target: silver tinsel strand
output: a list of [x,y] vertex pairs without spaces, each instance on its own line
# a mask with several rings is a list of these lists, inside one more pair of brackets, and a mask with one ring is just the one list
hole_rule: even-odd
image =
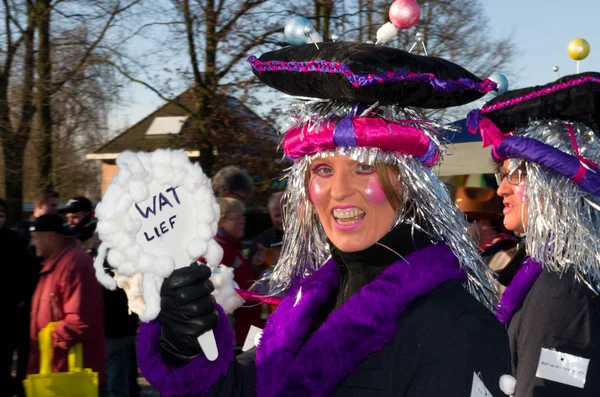
[[[526,252],[538,261],[544,268],[561,274],[573,271],[577,279],[589,286],[595,293],[600,293],[600,198],[582,189],[568,178],[551,169],[545,168],[533,162],[525,161],[527,174],[525,199],[528,204],[528,226],[526,230]],[[515,131],[515,135],[536,139],[570,154],[575,155],[567,129],[561,120],[531,122],[527,127]],[[583,157],[596,163],[600,163],[600,138],[594,131],[580,123],[569,123],[575,132],[580,153]],[[588,168],[588,172],[599,172],[592,170]]]

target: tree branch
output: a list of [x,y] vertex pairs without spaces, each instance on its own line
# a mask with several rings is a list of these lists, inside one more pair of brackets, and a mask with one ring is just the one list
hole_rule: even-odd
[[216,32],[217,40],[221,40],[224,37],[228,35],[233,27],[239,19],[243,16],[251,9],[261,4],[265,3],[266,0],[258,0],[254,1],[246,1],[242,3],[241,7],[232,17],[220,30]]
[[92,55],[97,46],[101,43],[110,28],[112,23],[118,15],[141,1],[142,0],[134,0],[123,8],[115,7],[111,13],[102,30],[96,39],[86,50],[75,67],[69,72],[59,81],[54,82],[51,90],[50,91],[50,95],[52,95],[58,91],[67,82],[83,70],[87,62]]
[[237,54],[233,55],[231,59],[222,69],[218,74],[219,79],[223,78],[239,61],[247,57],[248,52],[253,48],[260,44],[264,43],[264,42],[267,37],[279,32],[283,29],[277,28],[265,32],[261,35],[256,37],[242,48]]
[[102,62],[111,66],[116,70],[124,77],[130,81],[141,85],[147,88],[156,94],[160,98],[166,102],[173,104],[179,107],[183,110],[191,115],[196,114],[191,109],[179,102],[162,94],[162,92],[150,84],[142,80],[136,78],[116,64],[108,60]]

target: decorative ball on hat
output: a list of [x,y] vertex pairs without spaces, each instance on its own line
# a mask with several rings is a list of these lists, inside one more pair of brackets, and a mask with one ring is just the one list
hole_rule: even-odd
[[568,53],[571,58],[577,61],[583,60],[589,55],[590,49],[590,45],[585,39],[581,38],[576,38],[569,43],[568,48]]
[[554,65],[552,68],[552,69],[554,72],[558,72],[559,71],[559,67],[558,65]]
[[394,38],[398,32],[398,30],[391,22],[387,22],[378,29],[376,37],[377,37],[377,44],[384,44],[388,42]]
[[316,30],[311,22],[307,18],[300,16],[296,16],[288,21],[285,26],[284,30],[284,34],[287,41],[292,45],[301,45],[305,44],[310,43],[309,39],[312,34],[316,34]]
[[407,29],[416,25],[420,18],[420,8],[415,0],[395,0],[390,7],[389,12],[389,17],[394,26],[400,29]]
[[494,81],[497,85],[496,91],[492,91],[491,94],[494,95],[501,95],[505,93],[508,89],[509,88],[509,84],[508,80],[505,75],[502,74],[497,72],[494,72],[493,74],[489,76],[489,80],[490,80]]

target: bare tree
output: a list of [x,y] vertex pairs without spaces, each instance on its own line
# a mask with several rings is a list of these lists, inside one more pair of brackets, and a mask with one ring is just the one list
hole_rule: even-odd
[[[177,95],[168,88],[169,79],[158,80],[142,77],[147,65],[122,53],[120,62],[111,62],[122,74],[132,81],[143,85],[167,102],[175,102],[190,115],[195,131],[191,139],[200,150],[200,163],[204,171],[210,175],[216,163],[215,152],[222,156],[228,153],[218,150],[217,141],[221,140],[230,144],[244,138],[241,133],[234,133],[243,123],[243,119],[235,120],[227,109],[228,105],[226,99],[233,91],[242,89],[253,81],[246,60],[250,54],[269,44],[282,44],[280,35],[292,8],[272,0],[247,0],[243,1],[221,0],[173,0],[155,2],[157,19],[145,22],[137,31],[169,28],[169,41],[160,45],[173,51],[185,49],[187,57],[186,65],[176,67],[172,75],[174,79],[186,82],[191,89],[194,97],[194,106],[188,106],[176,100]],[[169,19],[159,18],[169,14]]]
[[[121,23],[131,9],[142,0],[35,0],[35,9],[38,31],[38,53],[37,60],[38,80],[36,98],[39,114],[38,125],[41,135],[41,140],[39,150],[39,182],[42,187],[54,179],[52,162],[53,156],[52,146],[53,118],[52,106],[54,96],[72,79],[79,75],[104,56],[97,56],[107,44],[110,31]],[[56,45],[74,48],[80,56],[68,64],[60,62],[60,69],[54,67],[57,63],[52,60],[52,47]],[[67,35],[62,33],[73,29],[73,25],[82,27],[86,33],[80,40],[66,40]],[[56,36],[64,38],[55,43]]]
[[330,38],[331,34],[330,31],[332,14],[334,10],[335,5],[333,0],[314,0],[314,11],[315,29],[320,32],[322,36],[325,40]]
[[[99,49],[89,60],[89,66],[71,77],[53,97],[52,114],[52,134],[53,182],[55,189],[64,197],[71,197],[77,195],[84,195],[92,199],[97,198],[100,173],[99,164],[84,160],[91,147],[96,147],[105,141],[108,135],[108,115],[115,98],[119,97],[119,86],[115,83],[116,77],[113,70],[101,62],[107,56]],[[60,59],[57,69],[64,64],[71,64],[81,58],[84,48],[58,45],[52,48],[53,59]],[[83,41],[87,31],[79,26],[63,34],[71,41]],[[61,36],[56,36],[56,42],[64,41]]]
[[[106,120],[98,121],[108,113],[104,106],[114,98],[116,85],[111,73],[99,73],[106,58],[121,42],[119,35],[110,33],[119,28],[129,11],[142,0],[31,0],[23,1],[3,0],[0,6],[3,17],[0,26],[0,140],[3,149],[5,190],[10,207],[12,222],[20,219],[24,192],[33,181],[40,187],[53,180],[69,181],[73,188],[75,179],[65,175],[77,165],[80,173],[91,166],[80,161],[79,150],[99,142],[92,137],[106,132]],[[53,156],[64,152],[67,157],[59,158],[60,168],[53,170]],[[34,173],[25,166],[33,164],[39,166]],[[85,117],[77,117],[77,113],[85,113]],[[60,189],[67,191],[66,185]]]
[[[23,175],[23,163],[25,148],[31,134],[31,127],[35,109],[33,102],[34,62],[34,28],[35,21],[32,0],[18,6],[8,1],[4,0],[4,27],[2,47],[0,51],[2,62],[0,66],[0,142],[4,150],[4,176],[6,196],[9,206],[9,219],[13,222],[21,218]],[[11,89],[11,81],[15,79],[17,74],[23,80],[17,95],[17,90]],[[16,56],[22,56],[22,60],[17,61]]]

